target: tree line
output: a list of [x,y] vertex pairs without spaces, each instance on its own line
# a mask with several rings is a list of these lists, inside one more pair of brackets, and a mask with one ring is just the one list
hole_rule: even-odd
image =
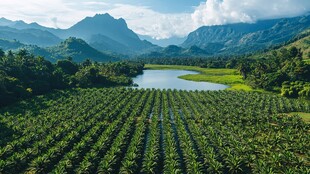
[[83,63],[76,63],[70,58],[59,60],[54,64],[40,56],[36,57],[25,50],[22,49],[15,53],[9,51],[6,53],[0,50],[0,106],[6,105],[21,99],[30,97],[34,95],[38,95],[43,94],[55,89],[63,89],[77,87],[97,87],[101,86],[105,87],[109,86],[126,85],[132,84],[132,80],[131,77],[136,75],[142,73],[144,65],[141,63],[127,62],[105,63],[92,62],[90,59],[86,59]]

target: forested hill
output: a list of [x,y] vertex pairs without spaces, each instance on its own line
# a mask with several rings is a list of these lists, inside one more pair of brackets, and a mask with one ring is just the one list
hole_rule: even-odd
[[61,39],[53,34],[45,30],[35,29],[31,28],[25,29],[18,29],[0,25],[0,37],[1,39],[10,40],[16,40],[24,44],[35,45],[37,45],[43,47],[55,45],[62,41],[61,40]]
[[[264,53],[255,54],[252,56],[238,60],[235,58],[233,64],[239,69],[244,78],[252,87],[257,88],[261,88],[266,90],[277,91],[281,91],[281,95],[289,97],[301,97],[305,98],[310,99],[310,66],[309,62],[310,56],[309,52],[310,38],[310,29],[304,31],[285,45],[281,46],[280,48],[276,48]],[[239,62],[236,64],[234,63]]]
[[301,51],[303,53],[302,56],[305,59],[310,59],[310,29],[307,30],[303,32],[299,35],[296,38],[293,42],[288,44],[285,48],[289,48],[294,46],[295,47]]
[[75,62],[81,62],[86,61],[84,60],[88,58],[93,61],[102,62],[116,61],[119,59],[114,56],[110,54],[103,53],[95,49],[87,44],[84,40],[72,37],[70,37],[64,41],[59,44],[59,45],[47,48],[46,49],[49,54],[50,55],[46,55],[48,58],[56,60],[65,58],[66,57],[72,57]]
[[83,40],[75,37],[71,37],[67,39],[54,46],[44,48],[34,45],[26,45],[19,42],[15,40],[8,40],[0,39],[0,50],[2,47],[3,51],[13,50],[13,52],[17,52],[21,49],[26,49],[28,52],[37,56],[42,56],[48,60],[54,63],[58,60],[65,59],[70,57],[76,62],[82,62],[88,59],[99,62],[111,62],[118,61],[121,56],[106,52],[101,52],[92,47]]

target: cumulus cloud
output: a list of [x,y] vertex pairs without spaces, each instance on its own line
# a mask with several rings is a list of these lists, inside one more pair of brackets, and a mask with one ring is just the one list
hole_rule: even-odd
[[262,19],[266,19],[298,16],[310,11],[310,0],[207,0],[194,9],[194,13],[164,14],[156,12],[147,7],[136,6],[119,4],[109,11],[113,16],[122,17],[128,22],[130,28],[139,34],[151,36],[156,39],[166,39],[174,36],[181,37],[188,35],[188,33],[202,26],[219,25],[223,24],[243,22],[244,23],[252,23]]
[[[97,13],[101,13],[105,10],[109,9],[109,6],[105,3],[97,1],[87,1],[76,3],[74,3],[78,1],[68,0],[0,0],[0,16],[13,20],[23,20],[26,22],[37,22],[42,25],[50,27],[54,27],[67,28],[79,21],[87,16],[91,16]],[[55,23],[55,19],[57,19],[57,23]]]
[[310,11],[310,0],[206,0],[196,7],[194,7],[192,13],[162,13],[152,10],[151,7],[123,4],[108,3],[101,0],[11,0],[0,0],[0,17],[5,17],[14,20],[23,20],[27,22],[37,22],[42,25],[53,27],[67,28],[79,21],[87,16],[92,16],[98,13],[108,13],[117,18],[121,17],[125,19],[132,30],[141,35],[147,35],[157,39],[166,39],[174,36],[181,37],[188,35],[188,33],[204,25],[216,25],[241,22],[248,22],[252,23],[258,20],[263,19],[298,16]]
[[191,14],[195,27],[199,27],[202,25],[217,25],[230,23],[243,22],[254,22],[258,20],[285,17],[291,17],[301,15],[305,13],[310,11],[310,0],[207,0],[206,2],[202,3],[197,7],[192,15]]

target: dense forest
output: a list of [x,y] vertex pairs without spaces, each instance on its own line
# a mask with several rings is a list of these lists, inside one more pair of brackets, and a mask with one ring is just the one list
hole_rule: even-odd
[[283,48],[278,51],[273,51],[271,56],[267,58],[253,59],[246,59],[240,60],[237,66],[240,72],[246,80],[248,84],[256,88],[260,88],[271,91],[278,91],[281,87],[281,95],[289,97],[297,97],[310,98],[310,65],[305,62],[302,58],[302,52],[294,46],[289,49],[285,49]]
[[75,87],[94,87],[99,86],[104,87],[120,85],[130,85],[132,81],[131,77],[141,73],[144,65],[139,63],[128,62],[104,63],[93,62],[88,59],[81,63],[76,63],[69,57],[66,59],[58,60],[56,64],[53,64],[42,57],[36,57],[30,54],[26,50],[22,49],[15,53],[9,51],[7,54],[0,49],[0,106],[8,104],[20,99],[29,97],[35,95],[43,94],[55,89],[63,89]]

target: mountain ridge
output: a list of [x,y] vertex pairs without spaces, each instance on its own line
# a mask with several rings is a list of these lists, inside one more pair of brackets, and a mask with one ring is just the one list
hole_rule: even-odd
[[[96,41],[97,45],[104,45],[108,44],[109,50],[105,48],[96,48],[100,51],[105,51],[114,52],[118,54],[124,54],[124,50],[128,50],[128,55],[132,55],[137,54],[140,52],[156,49],[158,46],[146,41],[140,39],[136,33],[129,29],[125,20],[121,18],[117,19],[114,18],[107,13],[103,14],[97,14],[92,17],[87,17],[83,19],[67,29],[58,29],[45,27],[40,25],[36,23],[32,23],[28,24],[22,21],[11,21],[4,18],[0,18],[0,26],[10,27],[21,30],[32,29],[36,29],[41,30],[44,32],[48,32],[58,37],[60,41],[66,39],[70,37],[76,37],[85,40],[89,45],[95,42],[92,40],[93,36],[100,35],[105,36],[108,40],[112,40],[119,45],[122,45],[126,48],[118,49],[113,47],[113,44],[110,44],[103,40],[99,42],[98,38]],[[27,44],[36,44],[32,42],[24,42]],[[57,45],[54,43],[46,46]],[[12,40],[12,38],[3,38],[6,39]],[[38,44],[40,46],[45,46],[47,45],[42,45]]]
[[273,45],[280,44],[289,40],[302,31],[310,27],[310,15],[306,15],[292,18],[275,19],[260,21],[256,23],[251,24],[245,23],[240,23],[217,26],[205,26],[198,29],[189,34],[188,39],[180,46],[187,48],[191,46],[195,45],[203,49],[208,50],[208,44],[216,44],[222,48],[210,53],[215,54],[244,54],[249,52],[258,50],[265,49]]
[[[0,38],[7,40],[16,40],[27,45],[37,45],[43,47],[49,47],[54,46],[66,39],[72,37],[80,38],[86,41],[88,45],[103,53],[107,52],[115,54],[120,54],[130,56],[145,56],[156,57],[160,56],[167,57],[204,57],[222,55],[238,55],[260,50],[263,50],[275,45],[281,44],[289,40],[303,30],[310,27],[310,19],[308,15],[290,18],[263,20],[252,24],[246,23],[240,23],[212,26],[205,26],[198,29],[189,34],[183,44],[176,46],[181,47],[179,51],[173,50],[168,54],[169,46],[162,48],[145,40],[141,40],[138,35],[128,28],[126,21],[122,18],[116,19],[107,14],[97,14],[92,17],[87,17],[77,23],[68,29],[57,29],[45,27],[35,23],[28,24],[22,21],[11,21],[4,18],[0,18]],[[38,37],[37,40],[44,38],[45,43],[38,43],[34,38]],[[5,27],[10,29],[10,33],[6,33]],[[32,37],[31,42],[26,41]],[[18,37],[20,32],[23,37]],[[37,37],[32,34],[37,32]],[[42,28],[40,29],[31,29],[33,28]],[[54,41],[48,41],[49,38]]]

